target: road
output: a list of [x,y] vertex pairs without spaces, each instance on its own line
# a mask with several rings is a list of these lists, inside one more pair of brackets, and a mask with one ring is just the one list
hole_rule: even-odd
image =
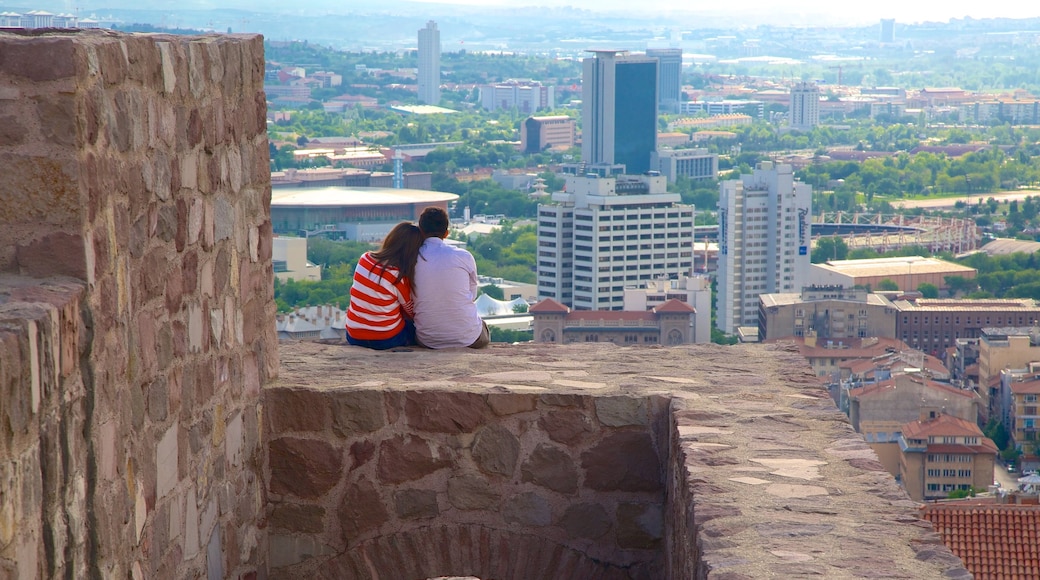
[[996,461],[994,467],[994,481],[1000,482],[1001,485],[1004,489],[1013,490],[1017,489],[1018,485],[1017,479],[1022,476],[1018,473],[1008,473],[1005,466],[1001,461]]
[[998,201],[1008,201],[1017,200],[1021,201],[1028,197],[1036,197],[1040,196],[1040,190],[1031,189],[1033,190],[1020,190],[1016,192],[989,194],[982,194],[970,196],[954,197],[935,199],[911,200],[903,200],[891,202],[894,207],[901,208],[915,208],[936,209],[951,208],[955,206],[956,202],[961,201],[967,203],[978,203],[986,200],[992,197]]

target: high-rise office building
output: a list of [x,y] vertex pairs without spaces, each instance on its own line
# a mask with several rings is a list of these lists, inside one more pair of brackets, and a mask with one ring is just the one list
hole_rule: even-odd
[[660,48],[658,49],[647,49],[646,53],[648,57],[657,58],[659,62],[658,77],[658,103],[660,110],[677,113],[681,103],[682,81],[682,48]]
[[895,19],[880,19],[880,30],[879,41],[882,43],[893,43],[895,40]]
[[596,56],[584,59],[582,91],[583,100],[582,119],[582,161],[588,164],[624,164],[628,174],[641,174],[651,169],[650,157],[657,145],[657,90],[658,60],[644,55],[631,55],[624,51],[610,50],[592,50]]
[[720,185],[718,282],[716,302],[718,329],[734,334],[738,327],[758,327],[759,294],[800,292],[807,283],[810,268],[811,208],[811,186],[794,180],[791,165],[763,162],[749,175],[741,175],[741,179],[723,181]]
[[440,101],[440,54],[441,50],[440,35],[436,22],[430,20],[426,26],[418,31],[418,68],[417,73],[418,93],[419,101],[426,104],[437,105]]
[[692,265],[693,207],[679,204],[680,195],[666,192],[665,176],[647,174],[594,177],[568,174],[565,191],[552,194],[553,204],[541,204],[538,209],[538,297],[552,299],[578,310],[620,310],[624,307],[625,286],[634,287],[654,280],[675,279],[689,274]]
[[820,91],[817,84],[809,82],[801,82],[792,87],[790,95],[789,123],[792,129],[809,130],[819,125],[819,109]]

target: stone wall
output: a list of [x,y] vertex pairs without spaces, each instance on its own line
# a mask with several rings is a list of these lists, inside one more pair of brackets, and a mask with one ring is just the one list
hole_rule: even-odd
[[31,34],[0,33],[0,240],[0,546],[0,577],[57,577],[168,578],[173,577],[246,578],[266,575],[266,533],[258,519],[264,502],[258,469],[261,454],[259,388],[277,374],[270,240],[268,147],[266,138],[262,39],[257,36],[186,37],[118,34],[101,31],[54,31]]
[[471,575],[483,578],[663,578],[664,478],[668,444],[667,399],[654,397],[448,392],[418,388],[410,391],[350,388],[322,390],[271,387],[265,391],[269,456],[269,516],[272,574],[280,577],[358,579]]

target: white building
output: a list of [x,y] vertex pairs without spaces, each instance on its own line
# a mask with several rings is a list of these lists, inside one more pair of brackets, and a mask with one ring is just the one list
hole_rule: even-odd
[[717,299],[717,326],[725,332],[734,333],[742,326],[758,327],[759,294],[799,292],[808,282],[810,266],[811,212],[811,186],[794,180],[791,165],[761,162],[751,175],[742,175],[740,180],[727,180],[720,183],[719,220],[719,251]]
[[521,113],[529,114],[542,109],[552,109],[555,105],[554,86],[543,86],[540,82],[526,79],[510,79],[503,83],[482,86],[479,88],[482,107],[486,110],[493,111],[499,109],[516,109]]
[[287,237],[277,236],[273,238],[272,251],[272,258],[275,277],[282,281],[292,279],[296,281],[321,281],[321,266],[310,263],[307,259],[307,239],[300,237]]
[[440,55],[441,51],[440,36],[436,22],[431,20],[427,23],[426,27],[418,31],[418,68],[417,72],[418,94],[420,102],[436,106],[440,101]]
[[660,175],[646,174],[605,177],[568,176],[565,191],[552,194],[553,205],[539,205],[538,232],[539,251],[537,273],[539,298],[551,298],[576,310],[621,310],[624,304],[624,290],[662,278],[676,278],[690,272],[692,264],[693,207],[679,204],[680,195],[666,192],[666,178]]
[[718,155],[711,153],[706,149],[667,149],[663,148],[651,153],[651,166],[667,178],[669,183],[674,183],[679,175],[694,179],[716,179],[718,174]]
[[676,279],[654,280],[646,282],[645,286],[637,288],[625,288],[624,293],[624,311],[642,311],[651,310],[671,299],[675,299],[694,307],[695,315],[692,322],[692,343],[711,343],[711,284],[709,276],[697,275],[699,276],[683,276]]
[[801,82],[792,87],[790,95],[789,123],[791,128],[801,130],[809,130],[819,125],[820,93],[818,85],[808,82]]

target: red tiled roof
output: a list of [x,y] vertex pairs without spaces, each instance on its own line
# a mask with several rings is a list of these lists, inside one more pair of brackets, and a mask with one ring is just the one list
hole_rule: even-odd
[[566,306],[550,298],[545,298],[529,308],[529,313],[538,313],[542,312],[549,313],[565,313],[569,312],[569,308]]
[[1013,394],[1040,394],[1040,380],[1030,380],[1032,381],[1016,382],[1011,382],[1011,390]]
[[652,309],[656,313],[688,313],[695,312],[695,309],[686,303],[675,299],[670,299]]
[[921,508],[921,518],[931,522],[947,547],[960,558],[976,580],[1023,579],[1040,578],[1040,506],[1032,505],[1002,504],[979,505],[979,502],[928,503]]
[[[959,389],[948,384],[930,380],[926,378],[917,376],[909,376],[901,380],[907,380],[931,388],[941,390],[947,393],[969,398],[975,398],[974,391],[963,389]],[[849,396],[862,398],[891,389],[896,388],[897,384],[897,378],[891,378],[877,383],[849,390]]]
[[982,432],[976,424],[948,414],[941,414],[935,418],[923,421],[919,420],[910,422],[902,426],[902,434],[909,439],[922,439],[932,436],[983,436]]
[[979,445],[949,444],[930,444],[926,447],[928,453],[955,454],[996,454],[998,450],[995,444],[989,438],[982,438]]

